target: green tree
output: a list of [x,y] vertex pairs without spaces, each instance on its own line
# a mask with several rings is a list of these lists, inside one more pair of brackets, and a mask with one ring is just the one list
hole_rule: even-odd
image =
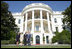
[[67,10],[66,8],[64,12],[61,13],[64,15],[63,23],[66,24],[67,24],[67,26],[71,27],[71,4],[68,8],[67,6]]
[[55,32],[55,35],[52,39],[52,43],[54,43],[58,41],[59,37],[59,32]]
[[57,33],[56,36],[53,37],[52,41],[53,43],[58,42],[60,44],[71,44],[71,33],[69,31],[65,30],[64,29],[61,33]]
[[15,24],[15,20],[12,15],[10,11],[8,10],[9,6],[6,2],[1,1],[1,40],[6,40],[11,38],[15,36],[13,36],[15,33],[16,28],[14,28],[18,26]]

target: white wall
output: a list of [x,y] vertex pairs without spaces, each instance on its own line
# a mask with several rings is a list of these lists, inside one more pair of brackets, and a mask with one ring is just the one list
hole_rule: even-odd
[[[13,16],[15,19],[15,23],[18,27],[19,28],[21,29],[18,31],[23,32],[23,23],[24,19],[23,16],[22,16],[19,14],[13,14]],[[18,23],[19,19],[21,20],[19,25],[19,23]]]
[[57,13],[53,14],[53,19],[57,18],[55,19],[57,19],[57,23],[56,24],[54,20],[54,28],[53,30],[55,33],[56,29],[55,27],[58,27],[58,31],[61,32],[63,30],[62,25],[63,25],[62,21],[63,15],[59,14],[60,13],[56,14]]
[[[62,16],[60,11],[55,12],[57,11],[54,12],[53,10],[53,14],[52,19],[53,21],[52,25],[53,23],[53,28],[52,29],[54,33],[56,30],[55,26],[56,27],[58,27],[58,31],[61,32],[63,30],[62,27],[63,24],[61,18],[63,18],[63,14]],[[16,19],[15,22],[18,26],[20,28],[20,32],[23,32],[23,21],[24,19],[22,15],[21,17],[21,13],[17,14],[19,13],[13,13],[14,18]],[[21,23],[19,24],[18,25],[18,20],[21,19]],[[54,18],[58,19],[57,20],[57,23],[55,23]]]

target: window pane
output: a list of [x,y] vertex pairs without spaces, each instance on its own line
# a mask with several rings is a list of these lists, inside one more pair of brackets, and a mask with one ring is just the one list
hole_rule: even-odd
[[42,11],[42,15],[43,19],[47,19],[47,16],[46,11]]
[[34,13],[34,18],[37,18],[35,19],[40,18],[40,11],[39,10],[35,10]]
[[56,32],[58,32],[58,27],[56,27]]
[[57,19],[56,18],[54,19],[55,23],[57,23]]
[[20,20],[21,21],[19,18],[18,24],[20,24]]
[[39,26],[36,26],[36,31],[39,31]]

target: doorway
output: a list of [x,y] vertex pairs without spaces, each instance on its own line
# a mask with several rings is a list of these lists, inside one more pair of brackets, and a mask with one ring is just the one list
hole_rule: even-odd
[[49,43],[48,36],[46,36],[46,43],[48,44]]
[[36,37],[36,44],[40,44],[40,36],[38,34]]

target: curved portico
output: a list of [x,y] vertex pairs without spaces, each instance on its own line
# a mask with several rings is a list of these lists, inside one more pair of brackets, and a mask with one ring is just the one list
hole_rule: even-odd
[[[45,44],[49,43],[47,44],[51,43],[51,38],[53,37],[52,32],[52,9],[47,5],[40,3],[35,3],[31,4],[25,7],[22,12],[22,15],[24,19],[23,24],[23,33],[24,35],[25,31],[30,31],[32,35],[33,41],[32,39],[32,44],[37,44],[37,42],[38,42],[36,37],[38,36],[39,38],[40,44]],[[51,35],[52,35],[52,36],[51,37]],[[21,38],[21,40],[22,40],[22,39]],[[43,42],[43,40],[44,40],[44,41]],[[48,41],[49,41],[49,42],[48,43]]]
[[55,33],[53,33],[57,31],[60,32],[64,29],[62,28],[63,26],[62,20],[64,17],[63,16],[65,15],[60,14],[64,11],[54,11],[51,9],[52,8],[47,5],[42,3],[34,3],[30,4],[25,7],[24,8],[22,11],[23,12],[17,13],[19,12],[13,13],[12,14],[15,19],[15,24],[16,24],[18,29],[17,30],[19,31],[16,31],[21,33],[20,36],[20,41],[22,45],[23,39],[24,38],[23,35],[24,35],[26,31],[30,31],[31,35],[31,44],[51,44],[52,43],[52,39],[54,35],[55,37]]
[[[35,24],[35,23],[39,22],[40,24],[41,29],[44,30],[44,26],[43,26],[45,22],[46,22],[48,29],[49,33],[51,29],[50,30],[51,26],[50,28],[51,21],[51,17],[52,15],[46,11],[41,10],[37,10],[37,12],[35,9],[34,11],[30,11],[24,14],[24,20],[25,30],[24,31],[28,30],[27,29],[28,24],[27,26],[28,22],[32,22],[31,23],[33,27],[32,26],[32,30],[33,28]],[[29,13],[30,12],[32,13]]]

